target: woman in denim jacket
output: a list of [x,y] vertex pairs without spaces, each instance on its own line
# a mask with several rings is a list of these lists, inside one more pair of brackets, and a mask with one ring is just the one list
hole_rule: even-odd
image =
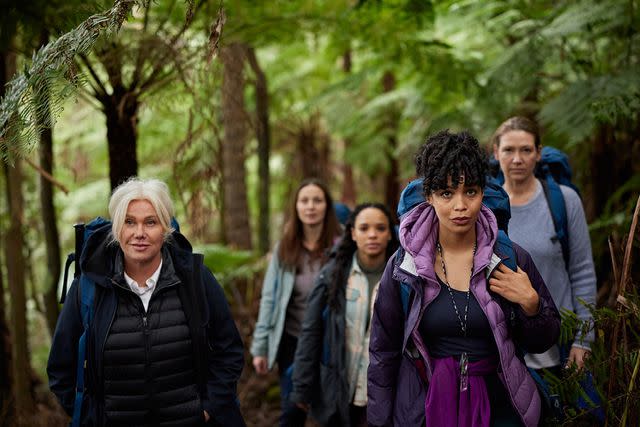
[[251,349],[254,367],[257,373],[263,375],[267,373],[277,361],[280,377],[282,407],[281,426],[300,426],[305,424],[306,413],[291,402],[288,397],[291,387],[291,369],[307,301],[317,274],[326,260],[327,253],[340,232],[340,227],[336,218],[331,197],[325,185],[317,179],[308,179],[301,183],[294,194],[289,213],[289,218],[284,227],[284,235],[275,247],[264,279],[258,319],[255,327]]

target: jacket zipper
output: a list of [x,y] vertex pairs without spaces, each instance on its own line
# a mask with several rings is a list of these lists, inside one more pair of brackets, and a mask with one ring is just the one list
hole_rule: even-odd
[[[516,405],[510,389],[508,384],[506,372],[503,368],[502,371],[504,379],[505,387],[513,408],[515,409],[519,416],[522,421],[524,422],[522,415]],[[499,368],[503,367],[503,352],[499,347],[498,352],[500,360]],[[497,331],[492,328],[492,334],[497,347],[498,347],[497,334]],[[484,315],[488,320],[488,316],[485,310],[485,306],[481,306]],[[477,296],[474,290],[470,288],[471,292],[477,300]],[[505,316],[505,322],[507,319],[507,314],[503,312]],[[489,295],[490,299],[494,299]],[[479,271],[485,271],[483,269]],[[497,304],[499,303],[494,300]],[[500,307],[501,311],[503,309]]]

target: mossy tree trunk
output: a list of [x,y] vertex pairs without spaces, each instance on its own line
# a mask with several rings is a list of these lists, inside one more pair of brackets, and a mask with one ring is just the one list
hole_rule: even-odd
[[247,122],[247,115],[245,110],[244,99],[245,80],[244,75],[244,65],[246,57],[246,47],[240,43],[232,43],[220,49],[220,58],[223,64],[222,97],[222,119],[224,131],[223,142],[221,148],[222,154],[223,216],[225,230],[226,244],[241,249],[251,249],[252,245],[247,196],[246,175],[245,165],[246,157],[245,151],[248,137]]

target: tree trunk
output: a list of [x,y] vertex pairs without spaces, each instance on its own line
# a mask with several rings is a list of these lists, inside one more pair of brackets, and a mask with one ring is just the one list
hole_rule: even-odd
[[253,48],[248,48],[247,53],[248,61],[253,70],[256,80],[255,84],[256,110],[256,135],[258,143],[257,153],[258,155],[258,180],[259,184],[258,195],[259,214],[258,223],[258,248],[261,254],[266,254],[270,248],[269,228],[270,224],[270,206],[269,202],[270,188],[270,174],[269,170],[270,144],[269,101],[266,77],[258,62]]
[[110,186],[112,190],[132,176],[137,176],[138,166],[136,149],[137,143],[137,111],[140,103],[135,96],[121,88],[114,88],[114,93],[105,99],[101,99],[106,117],[109,163]]
[[223,143],[221,148],[223,164],[222,175],[222,182],[224,187],[223,218],[227,244],[242,249],[250,249],[252,245],[247,197],[245,163],[246,158],[245,151],[248,136],[244,100],[244,88],[245,84],[243,72],[246,48],[241,43],[233,43],[220,49],[220,58],[223,64],[222,97],[222,120],[224,131]]
[[[385,186],[385,205],[389,207],[392,214],[395,218],[396,207],[399,200],[400,193],[399,182],[399,169],[396,151],[398,146],[397,135],[398,119],[396,110],[388,112],[386,131],[388,132],[387,143],[388,143],[386,152],[389,167],[386,175]],[[396,83],[395,77],[392,72],[387,71],[384,75],[382,81],[384,93],[389,92],[395,89]]]
[[311,115],[307,122],[302,122],[297,135],[297,145],[296,150],[298,157],[302,178],[317,178],[325,182],[328,182],[328,159],[329,153],[327,147],[327,141],[321,130],[318,115]]
[[[53,184],[41,174],[40,176],[40,201],[46,247],[48,276],[49,280],[44,295],[44,301],[46,318],[50,333],[53,334],[59,313],[57,293],[61,266],[61,260],[59,240],[54,203]],[[48,93],[42,101],[45,107],[41,110],[44,114],[39,118],[39,122],[44,127],[40,137],[39,151],[40,157],[40,167],[53,176],[53,143]],[[42,30],[40,43],[42,47],[48,42],[49,36],[47,30]]]
[[21,420],[34,412],[34,402],[31,394],[30,361],[27,339],[26,295],[24,274],[25,270],[25,264],[22,250],[24,246],[22,226],[23,205],[21,160],[15,159],[14,166],[6,166],[6,183],[9,202],[10,222],[6,237],[5,247],[7,267],[7,275],[11,298],[11,313],[12,325],[14,392],[16,413],[18,417],[18,424],[21,425]]
[[[15,416],[12,392],[13,381],[12,368],[12,353],[11,336],[7,322],[5,302],[5,288],[3,279],[4,265],[0,262],[0,427],[8,427],[12,424],[12,420]],[[4,97],[5,85],[9,79],[15,72],[15,56],[0,51],[0,98]],[[2,233],[5,227],[0,223],[0,248],[4,250],[5,246],[4,237]],[[4,163],[0,161],[0,167],[6,175]],[[2,203],[8,203],[8,192],[6,195],[7,200]],[[2,251],[0,251],[0,261],[2,257]]]
[[[355,184],[353,174],[353,170],[350,164],[343,160],[342,168],[343,172],[343,178],[341,196],[341,202],[354,209],[356,202],[356,197]],[[343,54],[343,70],[346,74],[350,74],[352,66],[351,50],[349,49]],[[343,154],[343,159],[347,149],[350,144],[350,140],[346,138],[343,142],[344,147]]]

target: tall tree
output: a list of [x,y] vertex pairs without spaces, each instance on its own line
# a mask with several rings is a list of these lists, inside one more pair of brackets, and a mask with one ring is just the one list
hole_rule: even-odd
[[[356,203],[356,194],[353,173],[353,166],[343,158],[342,165],[343,175],[341,197],[340,201],[349,206],[354,207]],[[343,71],[346,75],[350,75],[352,68],[352,52],[350,47],[344,53],[342,57]],[[343,143],[345,152],[351,141],[347,138],[343,138]]]
[[[44,294],[45,313],[50,333],[53,334],[59,313],[59,308],[57,295],[60,272],[61,255],[54,200],[53,186],[50,180],[40,173],[40,203],[46,248],[48,280]],[[41,95],[45,99],[39,99],[43,106],[38,112],[41,125],[43,130],[40,136],[39,153],[41,170],[52,176],[54,164],[53,153],[53,134],[50,110],[48,106],[49,91],[43,91]],[[42,29],[40,36],[40,46],[48,44],[49,36],[47,29]]]
[[266,76],[259,63],[253,47],[247,48],[247,58],[255,76],[256,132],[258,143],[258,175],[259,179],[258,200],[259,209],[258,226],[258,248],[260,252],[264,254],[268,252],[270,247],[269,231],[270,225],[270,205],[269,201],[270,189],[270,173],[269,169],[270,149],[269,97]]
[[[11,342],[11,336],[7,321],[5,305],[5,288],[3,278],[6,264],[1,263],[3,255],[0,253],[0,427],[11,426],[15,407],[13,403],[12,347]],[[15,70],[15,62],[11,56],[5,51],[0,51],[0,97],[4,96],[5,84]],[[4,227],[0,225],[0,249],[6,248],[3,233]],[[0,167],[6,177],[5,169],[7,165],[2,164]],[[9,195],[5,193],[6,201]]]
[[13,165],[9,165],[5,168],[7,193],[9,201],[10,221],[5,240],[5,257],[7,264],[7,275],[11,299],[12,339],[13,346],[12,350],[15,405],[18,425],[28,425],[25,418],[33,413],[35,405],[31,394],[30,379],[30,356],[27,339],[29,335],[27,331],[25,275],[25,262],[22,250],[24,246],[22,225],[22,217],[24,213],[24,205],[22,191],[23,176],[20,159],[15,159]]
[[[398,142],[398,115],[393,105],[389,109],[385,114],[385,132],[387,136],[387,148],[386,152],[388,167],[385,183],[385,205],[393,208],[398,205],[400,190],[399,168],[397,156]],[[391,93],[396,87],[396,79],[394,75],[391,71],[386,71],[383,76],[382,81],[382,85],[384,93]],[[392,215],[395,215],[395,209],[391,209]]]
[[245,84],[244,67],[246,56],[246,46],[238,42],[233,42],[220,49],[220,58],[223,65],[222,96],[222,122],[224,130],[223,142],[221,148],[222,153],[223,215],[226,243],[234,247],[249,250],[252,246],[246,186],[245,153],[248,135],[247,124],[247,114],[245,109],[244,94]]

